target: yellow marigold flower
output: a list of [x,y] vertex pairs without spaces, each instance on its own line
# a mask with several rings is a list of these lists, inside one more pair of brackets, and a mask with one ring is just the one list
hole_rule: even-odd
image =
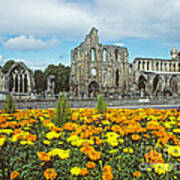
[[19,176],[20,173],[17,171],[13,171],[10,175],[10,179],[14,179],[18,176]]
[[180,133],[180,128],[176,129],[174,129],[173,132],[176,133]]
[[166,163],[156,163],[151,166],[155,169],[153,170],[160,175],[161,174],[165,174],[166,172],[171,170],[170,167],[170,165]]
[[48,145],[50,144],[50,141],[46,140],[43,140],[43,144]]
[[14,131],[11,129],[0,129],[0,133],[4,133],[9,135],[13,133]]
[[54,156],[58,155],[60,157],[58,158],[65,159],[69,158],[69,154],[70,150],[71,149],[65,150],[59,148],[57,148],[52,150],[48,153],[50,156]]
[[80,175],[81,171],[81,168],[77,167],[73,167],[73,169],[72,167],[70,171],[71,173],[71,174],[76,176]]
[[112,149],[114,150],[110,150],[109,153],[112,154],[119,152],[118,151],[118,149]]
[[20,144],[24,145],[28,145],[26,144],[30,145],[34,145],[34,143],[30,141],[21,140],[20,143]]
[[173,155],[171,156],[179,157],[180,155],[180,146],[172,146],[174,145],[170,146],[172,145],[167,145],[167,149],[165,149],[168,153],[169,154]]
[[0,146],[3,146],[4,142],[5,142],[6,138],[0,138]]
[[47,132],[46,137],[47,139],[51,140],[55,138],[59,138],[61,134],[59,133],[57,133],[53,131],[48,133]]
[[120,139],[118,140],[120,143],[124,143],[124,139]]
[[44,175],[46,179],[47,180],[54,180],[56,178],[57,174],[55,170],[53,169],[48,169],[50,168],[46,169],[45,173],[44,171]]

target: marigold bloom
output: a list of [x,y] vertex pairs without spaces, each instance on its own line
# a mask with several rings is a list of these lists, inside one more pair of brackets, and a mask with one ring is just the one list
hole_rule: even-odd
[[87,175],[88,173],[88,172],[87,168],[82,168],[80,172],[80,175],[83,176]]
[[42,152],[37,152],[37,154],[40,160],[43,161],[47,161],[45,162],[50,161],[51,157],[48,153]]
[[132,134],[132,138],[135,142],[136,141],[140,139],[142,138],[138,135],[134,134],[133,136]]
[[10,175],[10,179],[14,179],[18,176],[19,176],[20,173],[17,171],[13,171]]
[[89,158],[93,161],[99,160],[101,157],[101,152],[96,151],[94,150],[95,151],[90,151],[88,154]]
[[44,175],[46,179],[47,180],[54,180],[56,178],[57,174],[55,170],[53,169],[48,168],[48,169],[45,170]]
[[86,167],[90,169],[93,168],[97,167],[95,166],[97,165],[93,162],[88,162],[87,164],[86,162]]
[[139,171],[137,171],[132,174],[137,178],[139,178],[141,176],[141,172]]
[[76,176],[80,175],[81,169],[78,167],[73,167],[73,169],[72,167],[70,171],[71,173],[71,174]]

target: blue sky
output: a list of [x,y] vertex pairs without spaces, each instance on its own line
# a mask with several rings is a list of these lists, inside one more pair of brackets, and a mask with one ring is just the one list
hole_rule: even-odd
[[121,45],[128,48],[129,52],[129,62],[132,62],[135,57],[145,57],[170,58],[170,50],[174,47],[180,50],[180,23],[179,19],[180,15],[180,0],[167,1],[163,0],[120,0],[60,0],[30,0],[26,1],[22,0],[0,0],[0,65],[3,65],[7,60],[12,59],[18,61],[22,61],[33,70],[38,69],[43,69],[50,64],[57,64],[62,63],[66,65],[70,65],[70,51],[81,43],[92,27],[96,27],[99,31],[100,44],[108,44]]

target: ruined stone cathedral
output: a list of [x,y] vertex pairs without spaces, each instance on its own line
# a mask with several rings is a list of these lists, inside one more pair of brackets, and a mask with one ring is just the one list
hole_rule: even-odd
[[127,48],[118,46],[110,45],[103,45],[99,43],[98,30],[93,28],[86,37],[84,41],[77,47],[71,51],[71,64],[70,87],[70,93],[72,97],[81,97],[88,98],[95,97],[99,94],[102,94],[106,97],[112,97],[116,98],[123,97],[146,97],[151,98],[155,97],[176,96],[180,96],[180,52],[174,48],[171,51],[171,59],[142,58],[135,58],[133,62],[129,64],[128,53]]

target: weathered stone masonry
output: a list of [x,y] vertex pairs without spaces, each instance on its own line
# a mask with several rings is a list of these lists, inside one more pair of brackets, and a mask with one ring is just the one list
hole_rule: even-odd
[[71,60],[72,58],[71,66],[71,70],[70,89],[72,96],[96,97],[100,93],[108,96],[112,94],[117,95],[124,91],[127,84],[128,68],[128,52],[126,48],[121,47],[117,46],[103,45],[99,43],[98,32],[94,27],[90,33],[86,36],[85,41],[76,48],[71,52]]
[[170,96],[180,96],[180,51],[173,48],[171,52],[171,59],[164,59],[136,58],[131,65],[128,61],[128,52],[127,48],[117,46],[103,45],[99,43],[98,33],[97,29],[93,28],[82,43],[76,48],[71,51],[71,65],[70,88],[70,92],[73,97],[96,97],[98,93],[108,97],[112,96],[115,97],[122,97],[126,96],[131,97],[145,97]]

